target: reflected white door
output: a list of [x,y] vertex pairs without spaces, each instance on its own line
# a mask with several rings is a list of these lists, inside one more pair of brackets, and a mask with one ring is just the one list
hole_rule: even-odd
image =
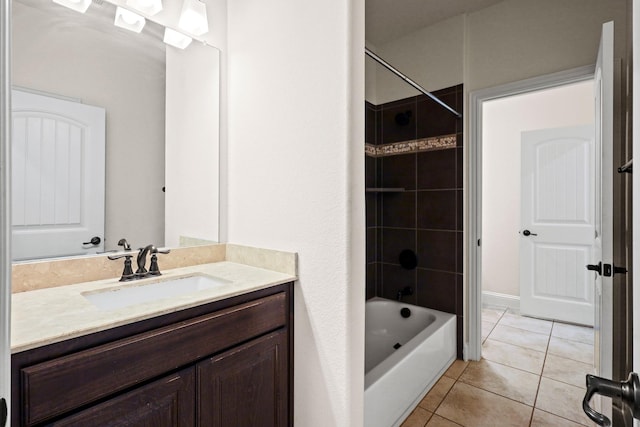
[[12,258],[16,260],[89,254],[104,251],[105,125],[105,112],[103,108],[36,94],[12,90]]
[[584,267],[592,261],[595,241],[595,218],[594,131],[593,126],[575,127],[522,132],[522,155],[520,263],[520,308],[523,315],[558,320],[592,326],[594,321],[594,297],[591,276]]

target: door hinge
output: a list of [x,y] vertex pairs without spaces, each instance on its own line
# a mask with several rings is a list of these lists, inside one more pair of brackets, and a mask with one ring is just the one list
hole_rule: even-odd
[[481,239],[478,239],[477,244],[478,247],[482,246],[481,245]]

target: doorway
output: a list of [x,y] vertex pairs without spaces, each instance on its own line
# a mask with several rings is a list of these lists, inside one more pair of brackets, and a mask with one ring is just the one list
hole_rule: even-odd
[[595,165],[594,142],[593,78],[582,81],[496,98],[482,103],[482,248],[483,254],[481,279],[483,304],[507,308],[528,316],[593,326],[593,289],[584,266],[590,262],[594,248],[594,174]]
[[[472,250],[469,259],[470,283],[477,282],[477,289],[470,288],[469,299],[469,319],[482,319],[478,311],[481,304],[510,310],[516,314],[520,314],[520,247],[523,234],[520,200],[521,186],[521,132],[526,131],[582,125],[591,125],[593,121],[593,66],[575,69],[470,93],[470,131],[481,144],[472,144],[469,148],[469,176],[479,178],[471,181],[470,218],[477,218],[469,223],[470,228],[468,245],[472,248],[482,247],[481,251]],[[480,360],[482,343],[490,331],[482,331],[482,321],[471,326],[467,359]],[[482,234],[482,241],[477,239]]]

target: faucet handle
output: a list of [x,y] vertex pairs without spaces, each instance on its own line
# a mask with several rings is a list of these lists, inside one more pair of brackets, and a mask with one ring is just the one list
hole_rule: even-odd
[[124,257],[125,259],[124,263],[124,267],[122,275],[120,279],[120,282],[133,280],[135,277],[132,267],[132,260],[131,262],[132,255],[126,254],[119,254],[121,255],[110,256],[106,257],[111,260],[116,260]]
[[132,257],[132,255],[128,254],[120,254],[116,255],[110,255],[106,257],[111,260],[115,260],[126,257]]
[[150,252],[153,254],[159,253],[160,254],[168,254],[170,253],[170,249],[164,249],[162,250],[155,248]]
[[151,275],[157,276],[162,274],[159,269],[158,263],[157,260],[157,253],[163,254],[167,254],[170,253],[170,250],[163,250],[161,251],[156,249],[156,251],[152,252],[151,260],[149,269],[148,274]]

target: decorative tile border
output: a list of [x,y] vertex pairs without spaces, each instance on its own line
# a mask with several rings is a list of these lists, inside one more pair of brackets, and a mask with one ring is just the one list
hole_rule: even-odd
[[442,136],[406,141],[380,145],[365,144],[365,155],[373,157],[380,157],[403,154],[415,152],[429,151],[453,148],[457,147],[457,139],[456,134],[451,134]]

